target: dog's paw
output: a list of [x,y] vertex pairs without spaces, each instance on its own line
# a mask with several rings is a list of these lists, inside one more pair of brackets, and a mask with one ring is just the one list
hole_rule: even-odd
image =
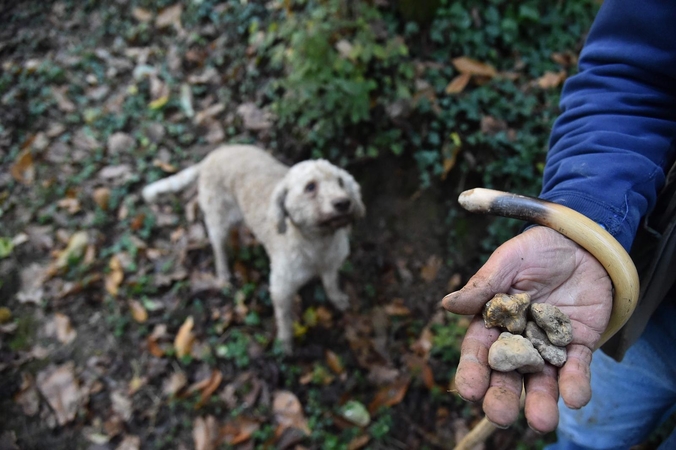
[[349,296],[345,293],[341,292],[336,292],[329,297],[334,306],[341,311],[346,311],[350,306]]

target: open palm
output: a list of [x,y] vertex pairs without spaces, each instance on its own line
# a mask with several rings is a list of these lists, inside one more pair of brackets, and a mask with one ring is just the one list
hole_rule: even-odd
[[[538,432],[554,431],[558,422],[557,400],[560,393],[567,406],[579,409],[591,399],[590,368],[592,353],[608,323],[612,305],[612,288],[610,279],[602,265],[590,254],[572,241],[553,230],[545,227],[534,227],[501,245],[461,290],[447,295],[443,301],[444,308],[456,314],[477,314],[469,327],[462,344],[460,360],[456,375],[456,385],[460,396],[471,401],[483,400],[483,409],[489,420],[499,427],[505,427],[517,420],[523,380],[526,392],[525,414],[530,426]],[[526,375],[525,380],[515,371],[506,373],[494,371],[488,366],[488,349],[500,334],[499,329],[485,329],[480,313],[485,303],[498,293],[513,294],[527,292],[533,302],[554,304],[570,317],[573,327],[573,341],[567,347],[568,361],[559,369],[547,363],[543,372]]]

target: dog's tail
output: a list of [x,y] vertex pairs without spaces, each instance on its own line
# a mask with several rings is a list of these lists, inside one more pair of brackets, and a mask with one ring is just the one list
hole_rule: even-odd
[[183,170],[171,176],[152,183],[144,187],[142,191],[142,195],[145,201],[149,203],[153,202],[162,194],[179,192],[184,189],[196,180],[199,174],[201,163],[198,163]]

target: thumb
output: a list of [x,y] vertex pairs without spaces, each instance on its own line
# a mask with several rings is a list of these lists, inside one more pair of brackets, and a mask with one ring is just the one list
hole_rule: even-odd
[[448,294],[442,299],[442,306],[449,312],[466,315],[479,313],[487,301],[499,293],[509,293],[516,275],[518,273],[520,260],[513,245],[512,247],[509,241],[496,250],[489,259],[467,283],[462,289]]

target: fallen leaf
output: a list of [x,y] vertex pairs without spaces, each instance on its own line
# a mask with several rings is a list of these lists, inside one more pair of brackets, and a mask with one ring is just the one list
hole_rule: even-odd
[[18,182],[25,185],[32,185],[35,179],[35,170],[33,158],[30,148],[26,148],[17,155],[14,163],[10,169],[10,172],[13,178]]
[[133,396],[137,392],[144,386],[147,384],[148,379],[144,377],[141,377],[135,374],[128,384],[128,389],[127,391],[128,395]]
[[68,86],[56,87],[52,86],[51,89],[52,94],[57,103],[57,106],[62,112],[71,113],[76,111],[76,105],[67,97],[66,92],[68,90]]
[[192,329],[194,325],[194,320],[192,316],[189,316],[182,325],[179,330],[174,341],[174,345],[176,352],[176,356],[179,358],[189,355],[195,338],[192,332]]
[[195,383],[188,388],[187,393],[199,391],[201,392],[200,399],[195,405],[196,409],[204,405],[220,385],[223,378],[222,372],[216,369],[213,369],[209,377],[208,377]]
[[350,422],[362,428],[368,426],[371,421],[370,415],[366,408],[361,402],[354,400],[349,400],[339,409],[340,416]]
[[76,331],[72,326],[69,317],[63,314],[59,313],[54,313],[54,322],[55,326],[56,336],[59,341],[64,344],[68,344],[74,340],[77,335]]
[[132,435],[126,435],[124,438],[116,448],[116,450],[139,450],[141,446],[141,442],[140,437]]
[[219,433],[219,429],[215,416],[210,415],[205,418],[201,417],[197,417],[193,422],[193,429],[192,433],[195,450],[215,450],[218,444]]
[[384,310],[388,316],[408,316],[412,313],[409,308],[405,306],[403,299],[399,298],[395,298],[390,304],[384,306]]
[[370,413],[373,413],[382,407],[390,407],[399,403],[404,399],[411,380],[409,376],[405,376],[391,384],[380,389],[376,394],[373,400],[369,405],[368,409]]
[[417,354],[422,357],[427,358],[432,348],[434,336],[429,326],[426,326],[421,333],[420,337],[412,344],[410,348]]
[[102,210],[106,211],[108,208],[110,197],[110,189],[106,187],[98,187],[93,192],[92,197],[94,201]]
[[166,380],[163,386],[163,393],[168,396],[175,396],[187,383],[187,378],[185,374],[180,371],[172,373],[168,380]]
[[260,428],[260,423],[257,421],[243,416],[239,416],[232,420],[228,421],[221,429],[220,433],[223,438],[223,442],[232,446],[236,446],[249,440],[253,434]]
[[508,124],[504,120],[500,120],[488,115],[482,116],[480,126],[481,132],[487,135],[491,136],[503,131],[507,130]]
[[60,366],[52,366],[38,373],[37,380],[38,388],[49,404],[54,412],[59,425],[63,426],[74,419],[83,402],[83,396],[74,373],[74,362],[69,362]]
[[162,170],[167,173],[173,173],[177,172],[177,168],[171,164],[160,160],[159,159],[155,159],[154,161],[153,159],[153,166],[156,167],[160,168]]
[[431,255],[425,265],[421,269],[421,277],[428,283],[432,283],[436,278],[439,270],[443,264],[442,258],[437,255]]
[[112,409],[115,413],[121,417],[124,422],[129,422],[132,416],[133,409],[132,408],[132,402],[128,395],[120,391],[115,391],[110,394],[111,405]]
[[54,264],[54,269],[59,270],[65,268],[68,264],[70,260],[79,259],[84,255],[88,242],[88,233],[85,231],[79,231],[72,234],[65,249],[60,252]]
[[542,89],[549,89],[557,87],[562,84],[565,80],[567,76],[566,71],[555,72],[547,71],[544,75],[537,79],[537,85]]
[[450,95],[459,93],[463,91],[468,84],[471,78],[471,73],[462,73],[456,77],[445,87],[445,92]]
[[35,381],[32,374],[23,371],[22,376],[22,383],[18,391],[14,396],[14,401],[21,406],[24,414],[28,416],[33,416],[39,412],[40,401],[38,392],[35,385]]
[[369,442],[371,438],[368,434],[364,434],[356,437],[351,440],[348,444],[347,450],[358,450],[366,446]]
[[137,20],[140,22],[147,22],[151,21],[153,17],[153,13],[150,11],[146,9],[138,7],[136,7],[132,9],[132,16]]
[[155,26],[159,28],[165,28],[173,26],[178,30],[182,29],[181,28],[181,20],[182,12],[183,8],[181,4],[176,4],[161,10],[156,18],[155,22]]
[[273,411],[275,419],[279,426],[277,434],[281,435],[283,431],[289,428],[295,428],[310,436],[311,431],[308,426],[307,420],[304,415],[302,406],[296,395],[289,391],[278,391],[274,393],[273,406]]
[[120,260],[120,259],[117,255],[113,255],[109,262],[109,267],[110,271],[106,274],[105,279],[105,288],[108,293],[113,296],[118,296],[119,287],[124,279],[124,274]]
[[497,75],[497,71],[492,65],[464,56],[452,59],[452,64],[460,73],[491,78]]
[[144,323],[148,320],[148,315],[147,311],[144,307],[139,301],[135,300],[129,300],[128,303],[131,313],[132,317],[136,322],[140,323]]
[[325,358],[328,366],[335,374],[340,375],[345,372],[345,368],[342,362],[338,356],[334,352],[330,350],[325,350]]
[[66,210],[71,214],[75,214],[81,210],[80,201],[76,198],[70,197],[62,199],[57,202],[57,206]]
[[169,100],[169,96],[168,94],[160,97],[155,100],[151,101],[148,105],[148,107],[152,110],[156,110],[161,108],[167,104]]
[[242,119],[244,123],[244,127],[248,130],[255,131],[259,131],[269,129],[272,125],[272,118],[270,113],[260,109],[254,102],[247,102],[238,106],[237,113]]
[[147,343],[148,349],[151,354],[156,357],[161,357],[165,355],[165,351],[159,344],[159,340],[168,338],[167,329],[166,325],[162,324],[156,325],[151,334],[147,339]]

